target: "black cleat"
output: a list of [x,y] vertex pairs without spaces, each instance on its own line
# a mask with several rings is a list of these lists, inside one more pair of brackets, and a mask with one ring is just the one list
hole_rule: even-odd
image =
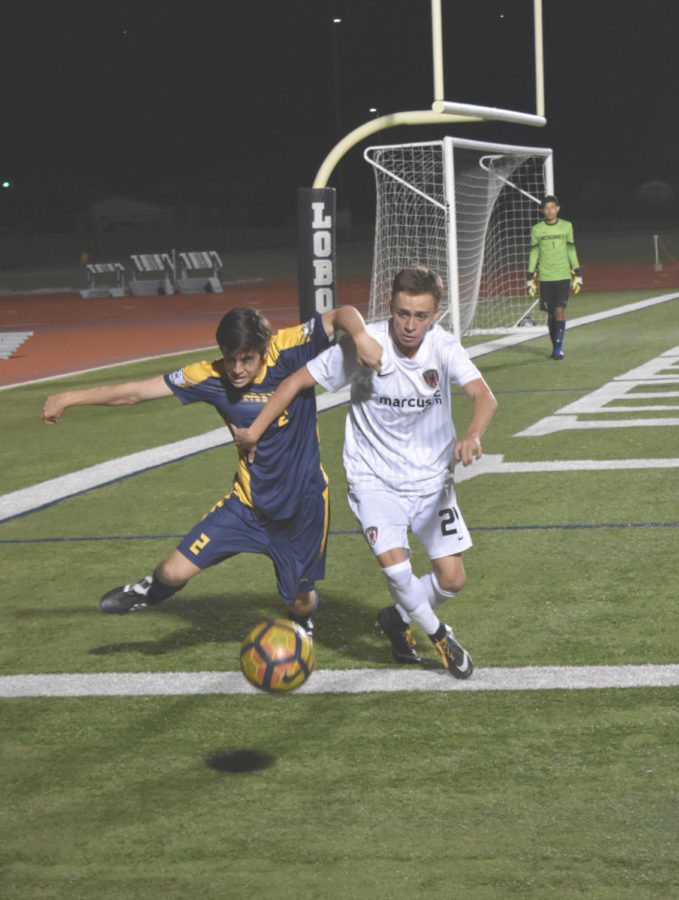
[[421,660],[415,649],[416,642],[408,624],[404,622],[394,606],[389,606],[380,610],[377,615],[377,623],[381,630],[390,639],[393,655],[396,662],[403,664],[420,664]]
[[445,625],[445,634],[439,641],[432,639],[435,651],[442,657],[443,665],[453,677],[460,679],[466,679],[470,677],[474,669],[471,657],[468,653],[455,639],[453,631],[449,626]]
[[99,610],[105,613],[122,615],[144,609],[152,605],[146,598],[152,582],[152,576],[147,576],[136,583],[118,587],[106,593],[99,601]]
[[301,627],[312,640],[314,635],[314,623],[311,614],[307,615],[297,615],[289,612],[288,618],[293,622]]

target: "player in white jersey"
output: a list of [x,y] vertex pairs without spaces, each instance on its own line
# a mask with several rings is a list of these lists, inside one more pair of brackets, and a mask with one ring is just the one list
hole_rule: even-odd
[[[253,447],[269,423],[280,416],[297,392],[317,382],[332,392],[351,383],[351,401],[345,426],[344,462],[349,488],[349,503],[384,573],[394,604],[379,611],[378,623],[390,640],[396,661],[406,663],[420,663],[410,625],[414,621],[430,638],[446,669],[457,678],[468,678],[474,669],[470,655],[456,640],[452,629],[438,619],[434,608],[460,591],[466,579],[461,553],[473,543],[456,503],[452,472],[455,461],[467,465],[482,454],[481,439],[498,404],[484,379],[457,339],[437,325],[442,287],[439,275],[424,267],[412,266],[399,273],[393,283],[390,320],[367,326],[369,334],[382,345],[381,365],[377,371],[361,368],[347,342],[328,349],[284,381],[250,428],[236,431],[235,438],[241,448]],[[450,382],[458,384],[472,401],[472,416],[465,434],[459,440],[451,417]],[[432,564],[432,571],[419,578],[414,575],[410,561],[408,529],[420,540]]]

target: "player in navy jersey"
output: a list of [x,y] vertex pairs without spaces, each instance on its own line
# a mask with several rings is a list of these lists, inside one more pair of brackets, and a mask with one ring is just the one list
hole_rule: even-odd
[[[480,372],[456,337],[435,323],[441,308],[442,283],[438,274],[422,266],[411,266],[398,273],[393,282],[390,320],[368,324],[368,331],[382,347],[381,364],[374,372],[364,368],[344,340],[320,354],[283,383],[250,428],[234,431],[237,445],[257,457],[260,437],[270,422],[286,408],[296,394],[317,383],[333,392],[351,383],[351,397],[345,425],[344,464],[349,488],[348,499],[366,540],[379,563],[394,604],[378,611],[378,624],[391,642],[394,658],[401,663],[421,663],[410,626],[413,622],[428,635],[446,670],[456,678],[466,679],[474,672],[471,656],[456,640],[453,630],[439,619],[435,609],[462,589],[466,579],[462,555],[473,543],[456,500],[452,470],[456,461],[466,465],[482,455],[481,440],[498,404]],[[458,437],[451,415],[451,382],[459,385],[473,404],[467,430]],[[419,578],[412,571],[408,538],[409,530],[419,539],[431,562],[432,570]]]
[[[329,514],[327,479],[321,465],[317,431],[314,387],[300,394],[261,437],[256,461],[249,461],[247,452],[240,451],[233,489],[185,536],[174,551],[155,568],[153,575],[109,591],[99,602],[101,612],[123,614],[150,607],[173,595],[201,571],[243,551],[267,554],[274,564],[279,594],[292,619],[312,633],[311,615],[318,602],[315,583],[324,577]],[[366,366],[378,367],[382,348],[368,335],[361,315],[351,306],[342,306],[272,335],[267,321],[254,309],[236,307],[224,316],[215,335],[223,356],[213,362],[198,362],[147,380],[64,392],[48,397],[41,412],[44,421],[55,424],[68,407],[84,405],[126,405],[175,396],[183,403],[204,402],[213,405],[229,428],[250,426],[279,383],[329,346],[336,330],[343,330],[355,341],[357,354]]]

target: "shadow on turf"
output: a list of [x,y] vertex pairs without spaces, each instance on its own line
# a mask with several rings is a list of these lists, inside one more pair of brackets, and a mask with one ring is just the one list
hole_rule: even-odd
[[[192,601],[189,597],[175,597],[156,607],[131,614],[133,617],[162,616],[178,617],[186,622],[188,627],[174,631],[157,640],[127,641],[103,645],[89,650],[91,655],[102,655],[131,652],[152,656],[168,654],[191,646],[214,643],[240,643],[248,631],[260,621],[284,615],[284,611],[275,599],[263,599],[259,596],[231,597],[227,596],[205,596]],[[349,658],[365,663],[376,664],[393,662],[389,643],[377,627],[375,620],[376,612],[323,591],[318,613],[314,616],[316,624],[315,642]],[[106,616],[114,628],[118,619],[128,617]]]
[[261,750],[253,749],[242,749],[238,748],[212,751],[205,759],[205,763],[208,767],[221,772],[237,773],[257,771],[268,768],[274,763],[274,757]]

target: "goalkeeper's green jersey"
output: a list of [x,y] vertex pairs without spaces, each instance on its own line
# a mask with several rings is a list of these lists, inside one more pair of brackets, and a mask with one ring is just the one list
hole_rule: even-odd
[[534,225],[531,232],[531,246],[529,260],[527,269],[529,273],[534,273],[538,269],[540,281],[553,281],[570,279],[572,270],[579,269],[579,264],[574,241],[572,222],[558,218],[555,224],[549,225],[543,220]]

